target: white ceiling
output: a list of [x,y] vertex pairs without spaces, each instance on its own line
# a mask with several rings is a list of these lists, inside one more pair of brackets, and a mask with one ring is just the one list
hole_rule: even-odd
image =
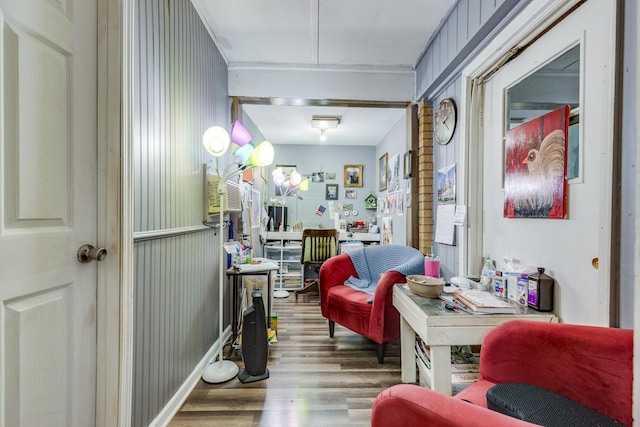
[[[342,117],[337,129],[327,130],[327,145],[376,145],[405,113],[402,102],[391,103],[390,93],[402,93],[404,103],[414,101],[414,68],[431,36],[456,0],[244,0],[240,2],[225,0],[192,0],[228,64],[230,96],[257,97],[252,104],[242,103],[246,113],[269,141],[276,144],[318,144],[320,131],[312,128],[310,122],[313,115]],[[271,105],[268,100],[282,96],[284,105]],[[367,108],[374,102],[395,108]],[[405,89],[409,80],[410,90],[394,90],[394,83]],[[336,100],[365,102],[332,102]]]

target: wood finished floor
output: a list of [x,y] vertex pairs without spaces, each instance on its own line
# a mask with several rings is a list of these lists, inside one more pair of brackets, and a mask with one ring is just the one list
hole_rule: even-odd
[[[236,378],[221,384],[208,384],[201,380],[168,426],[173,427],[214,427],[277,426],[369,426],[373,401],[380,392],[389,386],[400,383],[400,350],[399,339],[390,342],[387,347],[384,365],[377,364],[376,344],[336,324],[334,338],[329,338],[327,320],[322,317],[317,294],[300,295],[297,303],[292,293],[288,299],[274,299],[273,309],[278,312],[278,328],[277,343],[271,344],[268,362],[269,378],[258,382],[243,384]],[[231,357],[242,368],[242,359],[235,352]]]

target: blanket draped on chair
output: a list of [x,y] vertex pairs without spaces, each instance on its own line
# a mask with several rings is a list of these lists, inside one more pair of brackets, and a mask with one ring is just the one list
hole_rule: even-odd
[[344,284],[360,291],[373,295],[377,284],[382,274],[392,271],[396,271],[404,275],[424,274],[424,258],[421,253],[412,247],[400,245],[384,245],[380,246],[370,246],[366,248],[360,248],[347,253],[351,259],[358,276],[356,279],[352,275]]

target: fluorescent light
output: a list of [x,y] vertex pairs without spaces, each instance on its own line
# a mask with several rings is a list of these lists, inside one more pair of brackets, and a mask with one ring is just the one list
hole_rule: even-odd
[[325,130],[335,128],[339,125],[340,121],[340,117],[320,116],[312,116],[311,122],[312,128],[317,128]]

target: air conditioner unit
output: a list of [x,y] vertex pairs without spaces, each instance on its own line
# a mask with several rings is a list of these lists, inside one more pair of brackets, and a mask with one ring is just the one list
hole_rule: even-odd
[[[218,184],[220,179],[217,175],[206,173],[206,185],[205,187],[207,195],[207,211],[209,215],[220,213],[220,195],[218,192]],[[230,181],[226,181],[226,192],[224,201],[223,212],[238,212],[242,211],[242,205],[240,188],[239,184]]]

